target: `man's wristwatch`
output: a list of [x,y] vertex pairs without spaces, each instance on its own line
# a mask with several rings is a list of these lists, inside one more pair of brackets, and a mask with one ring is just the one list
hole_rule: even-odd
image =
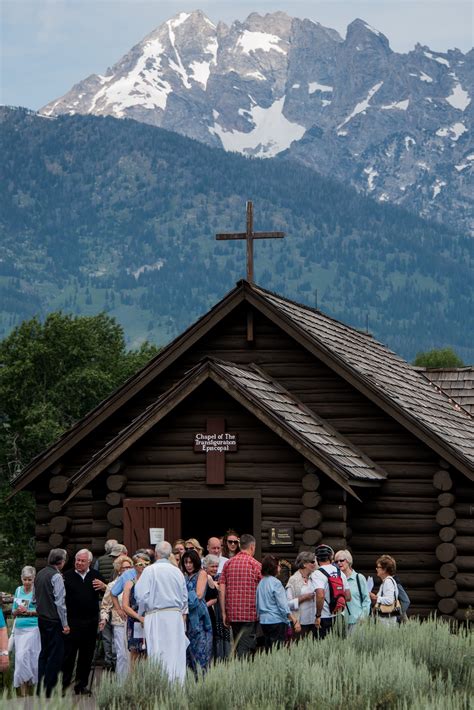
[[0,656],[9,656],[9,654],[8,650],[4,650],[0,651]]
[[319,619],[321,618],[321,614],[317,615],[316,616],[316,617],[314,618]]

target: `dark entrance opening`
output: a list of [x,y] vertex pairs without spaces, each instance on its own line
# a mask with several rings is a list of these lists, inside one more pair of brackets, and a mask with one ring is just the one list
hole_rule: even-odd
[[213,536],[222,537],[231,527],[240,535],[244,533],[257,534],[253,529],[253,499],[249,498],[211,498],[181,499],[181,520],[182,538],[187,539],[193,537],[198,539],[206,554],[207,540]]

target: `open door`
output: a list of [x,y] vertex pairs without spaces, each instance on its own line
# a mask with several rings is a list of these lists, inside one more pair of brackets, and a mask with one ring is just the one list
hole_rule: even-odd
[[181,533],[181,502],[165,502],[161,500],[147,498],[143,499],[124,499],[123,504],[124,543],[130,555],[138,549],[150,547],[150,528],[164,528],[164,539],[173,544],[174,540],[179,538]]

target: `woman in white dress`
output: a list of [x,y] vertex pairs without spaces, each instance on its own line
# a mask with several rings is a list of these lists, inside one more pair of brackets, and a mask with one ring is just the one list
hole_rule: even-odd
[[26,566],[22,569],[21,576],[22,585],[15,590],[12,614],[14,618],[14,630],[13,634],[14,642],[15,664],[13,684],[19,696],[25,697],[38,682],[38,660],[41,648],[41,644],[36,607],[33,600],[33,585],[36,572],[34,567]]
[[[128,673],[130,668],[130,655],[127,644],[126,631],[126,615],[124,611],[122,617],[114,607],[111,593],[111,589],[115,584],[117,577],[127,570],[132,568],[132,559],[123,555],[116,558],[114,562],[114,578],[107,586],[101,603],[99,628],[102,632],[111,614],[111,624],[113,631],[113,635],[116,652],[116,677],[121,680],[124,680]],[[120,606],[122,606],[122,593],[118,598]]]

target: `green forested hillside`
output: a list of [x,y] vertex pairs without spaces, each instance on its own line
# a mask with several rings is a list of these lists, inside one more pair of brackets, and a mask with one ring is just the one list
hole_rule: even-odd
[[314,305],[353,325],[366,328],[367,316],[371,332],[406,357],[435,346],[452,345],[466,362],[474,361],[472,287],[473,240],[385,204],[377,204],[294,163],[280,159],[257,161],[213,149],[170,132],[131,121],[79,116],[44,119],[21,109],[1,109],[2,205],[0,220],[0,337],[25,318],[59,309],[70,313],[91,314],[104,310],[116,316],[123,325],[132,346],[145,338],[163,344],[203,313],[245,274],[245,243],[214,241],[217,232],[245,229],[245,200],[254,199],[255,228],[285,230],[287,238],[256,243],[256,282],[302,302]]

